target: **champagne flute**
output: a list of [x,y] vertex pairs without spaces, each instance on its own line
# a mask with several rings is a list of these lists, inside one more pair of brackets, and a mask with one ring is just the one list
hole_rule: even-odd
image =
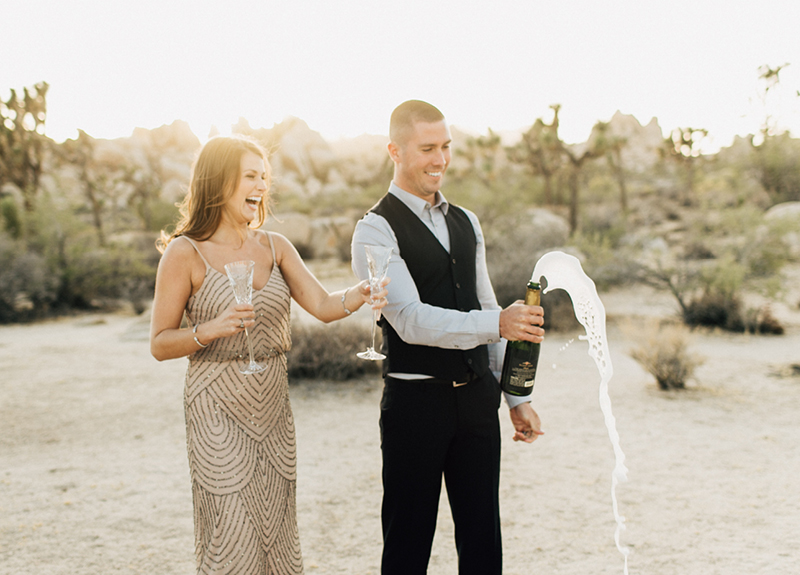
[[[238,304],[252,304],[254,262],[249,260],[231,262],[224,266],[234,293],[235,298]],[[253,356],[253,351],[248,329],[245,326],[245,331],[249,354],[249,364],[240,368],[240,372],[244,374],[251,374],[263,371],[266,367],[255,362]]]
[[[371,293],[374,294],[381,290],[381,282],[384,278],[388,270],[389,261],[393,248],[381,246],[367,245],[365,251],[368,264]],[[357,356],[362,359],[373,360],[383,360],[387,356],[375,351],[376,324],[380,316],[380,310],[374,308],[373,312],[372,333],[372,344],[366,351],[358,353]]]

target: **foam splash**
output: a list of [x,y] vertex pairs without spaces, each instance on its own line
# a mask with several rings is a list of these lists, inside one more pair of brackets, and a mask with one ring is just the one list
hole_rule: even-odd
[[625,518],[619,514],[616,490],[618,483],[627,481],[627,469],[624,464],[625,456],[620,446],[619,438],[608,392],[608,383],[613,375],[613,371],[606,334],[605,309],[598,295],[593,280],[586,275],[577,258],[559,251],[546,253],[536,264],[530,281],[541,282],[542,277],[546,278],[547,286],[542,293],[561,288],[570,295],[576,316],[587,334],[578,338],[589,343],[589,354],[595,362],[601,377],[599,389],[599,401],[615,456],[615,466],[613,470],[611,492],[613,513],[616,523],[614,539],[617,548],[624,558],[624,574],[628,575],[628,562],[629,548],[622,546],[620,542],[620,534],[625,528]]
[[[570,339],[566,344],[562,345],[559,349],[559,353],[566,351],[567,348],[573,343],[574,339]],[[557,365],[558,364],[554,363],[552,365],[552,369],[557,369]]]

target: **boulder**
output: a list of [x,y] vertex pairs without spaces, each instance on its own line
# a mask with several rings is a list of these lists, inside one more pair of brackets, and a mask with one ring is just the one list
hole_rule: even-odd
[[787,219],[792,219],[800,221],[800,201],[791,201],[774,205],[765,212],[765,219],[773,221],[786,218]]
[[261,229],[277,232],[285,236],[298,250],[304,259],[326,259],[333,258],[345,260],[349,260],[350,250],[350,244],[355,226],[355,219],[347,216],[312,218],[304,214],[292,212],[271,216]]
[[319,259],[337,258],[343,260],[349,260],[351,239],[355,226],[355,220],[345,216],[317,218],[312,221],[311,230],[311,240],[309,248],[309,257]]
[[[368,185],[390,173],[388,166],[391,162],[387,150],[388,137],[364,134],[354,138],[342,139],[332,143],[331,147],[336,157],[336,167],[342,180],[358,185]],[[385,182],[388,188],[388,177]]]
[[498,300],[504,306],[521,296],[535,264],[544,253],[557,249],[566,244],[569,237],[569,226],[566,219],[544,208],[534,208],[523,213],[510,215],[484,229],[486,240],[487,264]]
[[304,198],[308,195],[302,182],[298,181],[298,176],[295,172],[289,171],[278,172],[278,170],[274,170],[271,185],[270,194],[274,194],[279,197],[284,194],[290,197],[292,196],[300,198]]
[[628,115],[617,111],[612,117],[608,125],[608,133],[613,136],[623,138],[626,142],[621,151],[621,155],[623,167],[626,171],[637,173],[643,173],[651,169],[660,159],[660,149],[663,145],[664,137],[655,116],[644,126],[632,115]]
[[768,209],[763,217],[769,222],[786,221],[795,224],[788,226],[782,237],[783,241],[788,245],[790,255],[795,259],[800,258],[800,201],[793,201],[777,204]]
[[566,219],[544,208],[535,208],[528,211],[528,214],[530,223],[531,239],[535,238],[535,243],[542,249],[546,249],[551,248],[565,244],[569,237],[569,224]]
[[311,130],[305,122],[297,118],[290,117],[274,127],[272,136],[277,138],[277,147],[275,153],[281,159],[280,168],[297,172],[300,181],[304,182],[312,177],[319,179],[325,178],[330,168],[335,162],[335,156],[330,146],[318,132]]
[[196,135],[192,132],[188,122],[177,120],[169,125],[164,125],[149,131],[152,145],[156,150],[163,151],[169,150],[174,153],[184,155],[191,157],[197,152],[200,147],[200,142]]
[[294,212],[273,215],[262,225],[261,229],[277,232],[285,236],[301,252],[307,249],[311,242],[311,218],[307,215]]

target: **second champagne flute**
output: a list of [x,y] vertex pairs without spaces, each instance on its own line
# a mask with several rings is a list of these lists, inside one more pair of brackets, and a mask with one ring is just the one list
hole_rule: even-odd
[[[369,272],[369,279],[372,295],[381,290],[381,282],[386,275],[392,251],[392,248],[383,246],[366,245],[365,250]],[[372,344],[366,351],[358,353],[357,356],[362,359],[373,360],[383,360],[387,356],[375,351],[376,324],[380,316],[380,310],[373,310],[372,335]]]

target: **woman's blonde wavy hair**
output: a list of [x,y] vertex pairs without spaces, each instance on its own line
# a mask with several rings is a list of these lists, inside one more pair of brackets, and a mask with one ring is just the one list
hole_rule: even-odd
[[[156,245],[162,253],[168,244],[177,237],[184,236],[199,241],[204,241],[211,237],[219,226],[228,209],[227,203],[237,188],[241,175],[241,159],[249,151],[263,158],[267,173],[267,184],[269,188],[271,177],[271,170],[265,149],[254,139],[241,135],[217,136],[210,139],[201,148],[193,164],[188,192],[179,207],[181,217],[172,233],[168,234],[163,229]],[[248,225],[252,228],[259,228],[266,220],[269,214],[269,197],[267,193],[259,204],[256,218]]]

